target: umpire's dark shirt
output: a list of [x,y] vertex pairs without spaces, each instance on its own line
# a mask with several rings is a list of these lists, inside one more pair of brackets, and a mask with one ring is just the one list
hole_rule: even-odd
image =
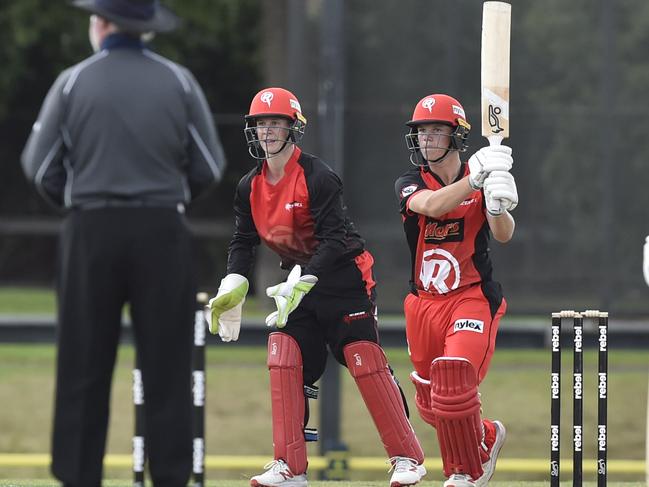
[[23,153],[22,162],[25,173],[45,198],[57,206],[85,208],[106,201],[141,201],[151,206],[166,206],[189,202],[208,186],[220,180],[225,164],[225,160],[208,105],[199,84],[187,69],[149,50],[137,39],[121,34],[112,34],[103,41],[101,51],[62,73],[50,89]]

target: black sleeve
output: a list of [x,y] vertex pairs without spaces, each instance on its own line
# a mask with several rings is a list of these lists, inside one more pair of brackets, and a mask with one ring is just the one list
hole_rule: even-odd
[[410,216],[413,214],[408,209],[407,204],[411,196],[423,189],[427,189],[427,188],[419,173],[414,171],[409,171],[397,179],[395,183],[395,191],[398,201],[399,201],[400,213],[406,216]]
[[315,253],[303,271],[303,274],[321,275],[325,270],[331,267],[335,260],[346,251],[345,239],[346,235],[345,218],[345,209],[342,196],[343,190],[342,182],[333,170],[322,164],[322,166],[316,166],[307,179],[307,183],[310,197],[310,209],[314,222],[314,235],[319,243]]
[[237,187],[234,202],[235,224],[235,230],[233,238],[230,242],[228,256],[227,273],[236,273],[248,277],[254,260],[256,248],[260,243],[260,239],[252,216],[250,203],[251,183],[253,175],[249,174],[243,177]]

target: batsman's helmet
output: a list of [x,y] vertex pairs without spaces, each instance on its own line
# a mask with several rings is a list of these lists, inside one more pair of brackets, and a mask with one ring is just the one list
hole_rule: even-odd
[[417,126],[421,124],[430,123],[443,123],[455,128],[450,137],[450,144],[448,150],[453,150],[462,152],[466,151],[468,145],[467,141],[470,131],[471,126],[466,119],[465,111],[459,101],[450,96],[442,94],[433,94],[425,97],[420,100],[415,107],[411,120],[405,124],[411,129],[405,136],[408,149],[411,153],[411,161],[414,155],[419,151],[419,142],[417,136]]
[[268,157],[263,150],[257,135],[256,127],[258,118],[279,117],[288,119],[290,123],[286,143],[298,144],[302,140],[307,122],[306,118],[302,115],[300,103],[295,95],[289,91],[279,87],[271,87],[259,91],[252,100],[248,114],[245,116],[246,124],[244,131],[251,156],[257,159],[264,159]]

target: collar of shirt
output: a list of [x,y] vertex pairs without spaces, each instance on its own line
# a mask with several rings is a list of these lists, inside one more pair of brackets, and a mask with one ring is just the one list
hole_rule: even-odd
[[114,33],[107,36],[103,41],[101,45],[101,50],[108,50],[121,48],[140,49],[144,49],[145,46],[142,40],[138,38],[131,35],[126,34],[122,33]]
[[[297,162],[300,157],[302,152],[300,148],[295,144],[294,149],[292,154],[284,167],[284,175],[280,181],[283,181],[285,176],[291,174],[298,164]],[[262,163],[263,165],[260,171],[264,178],[264,181],[267,182],[266,180],[268,168],[268,163],[265,159]],[[280,187],[280,184],[269,185],[272,187]]]

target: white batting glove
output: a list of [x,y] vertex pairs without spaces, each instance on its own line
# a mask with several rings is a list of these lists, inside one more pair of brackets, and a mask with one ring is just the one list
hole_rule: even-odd
[[512,174],[506,171],[492,171],[484,182],[484,186],[485,202],[488,213],[494,216],[502,215],[505,211],[511,211],[518,205],[518,194],[514,178]]
[[645,281],[649,287],[649,236],[647,236],[646,239],[644,246],[643,269],[644,277]]
[[475,191],[483,187],[484,182],[490,173],[494,171],[509,171],[513,164],[512,152],[511,147],[500,145],[488,146],[482,148],[472,155],[468,162],[470,174],[469,175],[469,183]]
[[222,279],[217,295],[211,299],[206,307],[206,316],[209,326],[209,331],[213,334],[218,333],[222,341],[226,342],[238,340],[242,314],[242,309],[249,287],[248,281],[244,276],[232,273]]
[[276,302],[277,310],[267,316],[266,321],[266,326],[275,326],[282,329],[286,324],[290,313],[296,309],[305,295],[314,287],[318,280],[317,276],[309,275],[305,275],[301,276],[301,269],[300,265],[295,265],[289,274],[286,281],[276,285],[267,288],[266,293],[268,297],[272,297]]

